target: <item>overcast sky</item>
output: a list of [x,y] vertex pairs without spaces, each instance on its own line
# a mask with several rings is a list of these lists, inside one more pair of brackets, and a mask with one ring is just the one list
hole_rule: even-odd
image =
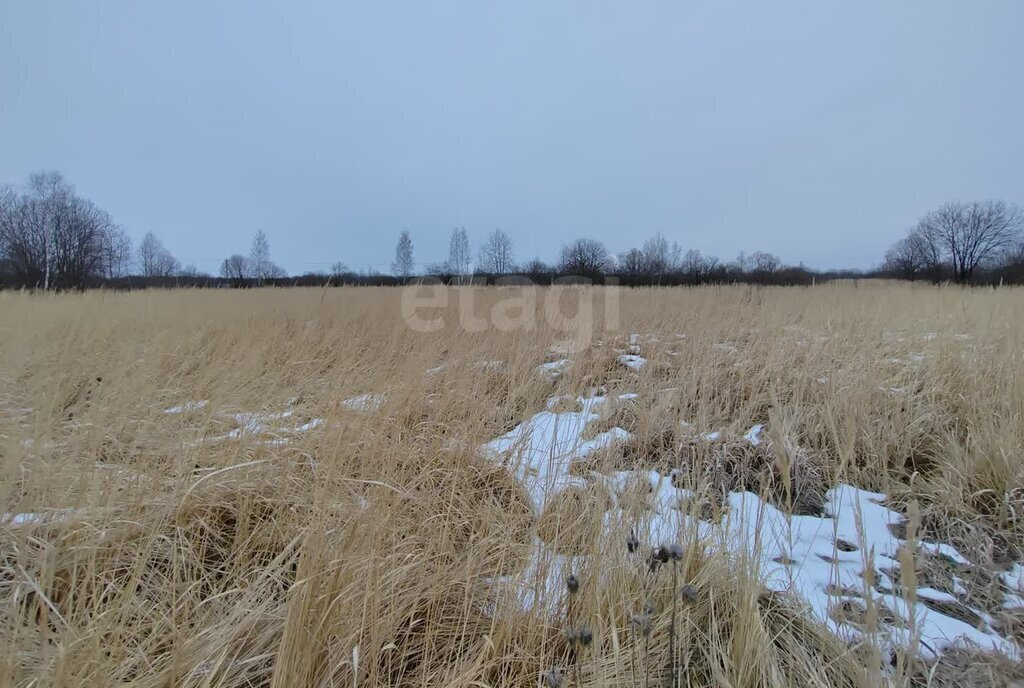
[[56,169],[138,238],[152,230],[183,261],[213,272],[230,252],[247,253],[256,229],[267,232],[274,259],[291,273],[325,269],[335,261],[387,271],[399,231],[411,231],[417,265],[444,258],[452,227],[466,226],[475,251],[486,232],[502,227],[514,237],[517,258],[554,258],[562,242],[577,237],[600,239],[618,253],[656,233],[724,259],[761,248],[814,267],[869,267],[918,216],[946,200],[992,198],[1024,203],[1024,1],[947,0],[595,2],[546,1],[198,2],[5,0],[0,7],[0,183],[21,183],[32,171]]

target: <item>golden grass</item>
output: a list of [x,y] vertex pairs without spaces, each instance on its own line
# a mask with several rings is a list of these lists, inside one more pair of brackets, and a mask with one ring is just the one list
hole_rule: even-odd
[[[538,315],[535,329],[466,331],[458,325],[458,296],[439,309],[449,324],[437,332],[416,332],[403,319],[399,289],[97,292],[58,295],[0,294],[0,514],[38,513],[30,524],[0,520],[0,684],[98,686],[353,686],[357,685],[536,686],[550,666],[562,666],[565,685],[623,686],[668,684],[670,579],[648,577],[599,525],[607,499],[597,492],[563,497],[537,518],[520,484],[477,449],[542,409],[550,395],[577,395],[598,384],[639,397],[607,409],[594,434],[618,425],[634,438],[587,460],[605,467],[681,468],[679,477],[705,497],[685,507],[702,514],[719,507],[722,490],[751,489],[794,511],[815,509],[815,494],[841,480],[889,495],[893,504],[919,510],[920,536],[951,543],[977,564],[971,595],[980,606],[999,566],[1022,559],[1024,534],[1024,294],[1018,289],[972,290],[863,283],[800,288],[567,289],[566,302],[593,301],[592,334],[560,378],[548,381],[535,370],[539,364],[563,357],[550,347],[587,333],[563,330],[539,312],[548,290],[536,291]],[[871,646],[847,647],[776,595],[765,593],[745,566],[690,541],[679,571],[701,594],[680,613],[678,654],[684,685],[771,686],[907,684],[924,681],[1012,681],[1013,666],[962,659],[923,669],[911,656],[883,679]],[[496,600],[488,580],[520,570],[537,535],[556,549],[585,554],[574,615],[594,629],[594,644],[582,650],[568,645],[558,620]],[[510,291],[463,288],[452,292],[487,315]],[[657,602],[648,649],[630,626],[630,617],[649,596]],[[635,373],[615,360],[630,333],[638,333],[648,365]],[[755,423],[765,423],[775,451],[756,451],[736,441]],[[699,432],[723,431],[724,444],[709,446],[678,430],[681,419]],[[1024,622],[990,602],[991,611],[1020,642]],[[228,436],[256,412],[268,414],[260,432]],[[343,400],[380,393],[380,404],[360,411]],[[171,415],[163,410],[199,399],[210,403]],[[294,429],[315,418],[324,423],[303,433]]]

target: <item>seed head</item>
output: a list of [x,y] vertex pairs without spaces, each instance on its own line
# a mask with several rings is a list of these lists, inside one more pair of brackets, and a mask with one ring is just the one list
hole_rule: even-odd
[[570,594],[575,594],[579,591],[580,583],[578,577],[574,574],[570,574],[566,580],[566,588]]
[[644,603],[644,614],[650,616],[654,614],[656,610],[656,605],[653,598],[647,598]]
[[561,688],[563,684],[563,678],[558,668],[556,667],[552,667],[545,673],[544,678],[545,683],[548,688]]
[[578,640],[577,631],[574,629],[570,628],[565,630],[564,634],[569,643],[574,643]]
[[687,584],[682,587],[679,592],[680,598],[685,602],[691,604],[697,602],[700,596],[699,590],[695,586]]
[[650,634],[652,625],[651,622],[651,618],[649,614],[643,613],[645,614],[634,614],[631,619],[631,623],[635,626],[638,632],[645,637]]
[[593,635],[591,629],[587,626],[583,625],[576,632],[576,639],[583,647],[589,646],[593,640]]
[[653,572],[657,569],[659,565],[668,561],[669,557],[667,549],[663,546],[657,546],[659,547],[653,548],[649,560],[649,572]]
[[681,545],[677,543],[673,543],[667,546],[667,551],[669,558],[673,561],[678,561],[682,559],[683,555],[683,549]]

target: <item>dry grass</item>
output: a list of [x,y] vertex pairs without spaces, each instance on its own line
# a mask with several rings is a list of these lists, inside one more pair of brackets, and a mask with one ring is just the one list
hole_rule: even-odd
[[[972,604],[989,610],[1019,642],[1024,622],[1001,609],[994,573],[1023,556],[1024,535],[1024,301],[1020,290],[969,290],[865,284],[795,289],[642,289],[618,292],[617,318],[605,319],[606,290],[567,290],[566,300],[594,299],[593,334],[556,381],[537,374],[538,364],[563,357],[549,349],[575,335],[539,318],[534,330],[460,329],[456,299],[442,309],[449,326],[432,334],[413,331],[402,320],[399,289],[200,291],[42,295],[0,293],[0,514],[39,513],[31,524],[0,521],[0,685],[161,686],[537,685],[550,666],[562,666],[565,685],[640,685],[668,685],[670,577],[651,577],[600,524],[608,497],[597,491],[563,496],[537,517],[521,485],[476,449],[542,409],[550,395],[578,395],[594,385],[639,397],[608,408],[591,433],[617,426],[634,433],[630,442],[587,458],[594,469],[669,468],[700,496],[684,508],[704,515],[722,507],[722,492],[750,488],[794,513],[815,513],[823,490],[841,480],[889,495],[895,508],[917,504],[921,537],[951,543],[971,559],[973,571],[962,572]],[[691,541],[678,571],[701,595],[680,612],[678,653],[684,684],[737,686],[1012,685],[1020,670],[993,658],[954,653],[935,666],[906,657],[884,678],[870,646],[847,647],[780,597],[766,593],[744,565]],[[594,643],[585,649],[568,644],[559,620],[494,600],[491,578],[520,571],[537,536],[557,551],[583,555],[573,614],[593,628]],[[616,360],[630,333],[640,333],[647,366],[635,372]],[[629,623],[647,597],[654,603],[648,648]],[[503,292],[467,289],[479,314],[488,314]],[[772,450],[738,441],[754,423],[765,423]],[[290,408],[291,416],[265,419],[259,433],[241,432],[253,412],[274,414]],[[948,575],[939,561],[917,572],[938,588]],[[385,396],[362,411],[341,402],[365,394]],[[193,400],[210,402],[174,415],[163,410]],[[324,420],[315,430],[294,431],[312,418]],[[701,439],[710,431],[723,432],[717,444]]]

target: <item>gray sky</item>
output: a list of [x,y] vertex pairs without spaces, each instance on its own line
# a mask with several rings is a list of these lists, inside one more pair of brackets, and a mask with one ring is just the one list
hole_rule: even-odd
[[138,238],[153,230],[182,261],[212,272],[232,252],[247,253],[255,230],[266,230],[275,260],[292,273],[326,268],[335,261],[387,271],[400,230],[411,231],[417,264],[444,258],[451,228],[465,225],[475,250],[486,233],[499,226],[514,236],[517,258],[554,258],[562,242],[579,236],[600,239],[617,253],[656,233],[724,259],[760,248],[815,267],[868,267],[919,215],[949,199],[997,198],[1024,203],[1024,1],[945,0],[596,2],[286,2],[6,1],[0,7],[0,182],[21,183],[32,170],[57,169]]

